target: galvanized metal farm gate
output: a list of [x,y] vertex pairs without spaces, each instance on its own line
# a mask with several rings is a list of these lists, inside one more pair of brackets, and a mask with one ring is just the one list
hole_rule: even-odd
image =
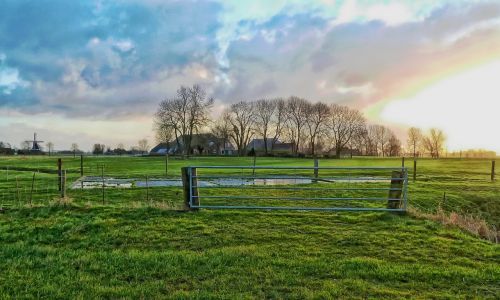
[[277,210],[317,210],[340,211],[378,211],[401,212],[406,211],[408,202],[408,170],[404,167],[316,167],[238,166],[192,166],[183,168],[184,191],[186,206],[192,210],[203,208],[212,209],[254,209]]

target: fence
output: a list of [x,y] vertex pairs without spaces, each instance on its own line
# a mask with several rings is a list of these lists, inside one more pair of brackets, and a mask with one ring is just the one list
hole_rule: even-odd
[[402,212],[406,211],[408,202],[408,170],[402,167],[285,167],[261,166],[257,167],[249,166],[192,166],[183,168],[183,174],[186,202],[191,209],[207,208],[218,209],[324,210],[343,211],[379,211]]

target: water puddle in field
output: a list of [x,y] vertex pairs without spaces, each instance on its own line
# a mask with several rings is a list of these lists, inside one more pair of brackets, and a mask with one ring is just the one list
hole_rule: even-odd
[[[197,185],[201,187],[230,187],[256,185],[285,185],[308,184],[315,182],[322,183],[360,183],[373,182],[374,178],[340,179],[328,179],[320,178],[316,179],[292,178],[281,178],[248,179],[234,178],[219,178],[203,180],[198,180]],[[151,179],[147,181],[142,179],[124,179],[105,177],[106,178],[88,176],[78,180],[70,186],[73,189],[83,189],[102,188],[103,186],[106,188],[131,188],[135,187],[139,188],[152,187],[182,187],[182,179]],[[390,181],[390,179],[385,179],[377,181]]]

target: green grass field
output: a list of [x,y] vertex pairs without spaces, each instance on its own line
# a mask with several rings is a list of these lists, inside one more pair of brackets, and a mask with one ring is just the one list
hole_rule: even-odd
[[[174,211],[182,206],[181,188],[151,188],[146,192],[144,188],[118,189],[105,189],[105,202],[102,204],[102,190],[68,190],[69,202],[58,203],[55,174],[36,173],[31,197],[33,170],[56,170],[56,157],[0,157],[0,172],[1,206],[5,209],[0,214],[0,298],[216,298],[221,299],[250,298],[325,298],[485,298],[496,299],[500,297],[500,246],[459,229],[412,216],[375,212],[297,212],[293,211],[205,210],[194,212]],[[479,216],[493,226],[500,226],[500,181],[490,182],[491,161],[485,160],[419,160],[417,182],[410,180],[409,193],[410,206],[432,213],[440,206],[446,211]],[[87,157],[84,166],[84,175],[101,175],[100,165],[104,165],[105,176],[125,178],[165,177],[165,160],[161,157]],[[252,158],[195,157],[188,160],[169,158],[168,177],[180,177],[180,167],[190,165],[252,165]],[[356,158],[337,160],[320,160],[320,166],[400,166],[400,159]],[[258,158],[257,166],[313,166],[313,161],[309,159]],[[70,183],[80,177],[80,160],[65,156],[63,160]],[[31,170],[17,171],[12,168],[26,168]]]

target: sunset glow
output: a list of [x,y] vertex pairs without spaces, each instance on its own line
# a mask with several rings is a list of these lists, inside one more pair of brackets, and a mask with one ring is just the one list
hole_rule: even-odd
[[[500,141],[490,141],[487,132],[500,128],[495,120],[499,110],[500,46],[500,1],[369,1],[357,0],[335,1],[201,1],[194,4],[189,1],[130,1],[117,2],[85,1],[48,2],[30,6],[20,1],[7,1],[0,11],[0,120],[0,140],[16,146],[37,131],[44,140],[53,140],[57,148],[64,149],[77,139],[86,151],[95,143],[134,145],[139,139],[146,138],[153,144],[152,117],[160,101],[173,95],[180,85],[201,84],[215,100],[215,115],[233,102],[294,95],[316,102],[338,103],[362,110],[369,122],[390,126],[404,142],[408,126],[441,127],[447,133],[449,150],[468,148],[486,148],[500,152]],[[70,17],[65,11],[75,12]]]

